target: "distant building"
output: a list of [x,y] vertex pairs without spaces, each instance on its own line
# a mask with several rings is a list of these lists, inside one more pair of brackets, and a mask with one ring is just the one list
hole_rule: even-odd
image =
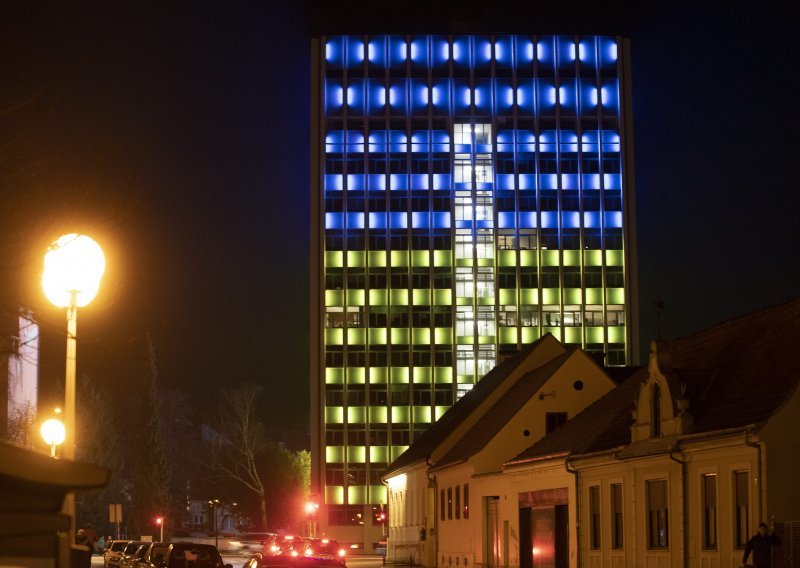
[[585,35],[357,35],[320,37],[312,45],[312,229],[311,296],[312,490],[324,496],[321,527],[344,542],[370,549],[382,538],[374,513],[387,497],[379,480],[385,468],[501,361],[547,334],[616,366],[629,364],[637,355],[635,220],[628,45],[621,37]]
[[[535,406],[543,393],[526,392],[527,401],[516,401],[519,412],[511,412],[509,397],[495,394],[498,388],[476,389],[458,403],[389,468],[387,476],[390,498],[389,556],[396,561],[413,556],[426,566],[450,567],[551,566],[740,566],[745,544],[761,522],[775,523],[784,545],[775,551],[776,566],[790,566],[783,563],[800,544],[800,487],[796,480],[800,424],[800,350],[800,299],[731,320],[672,343],[654,342],[647,368],[615,374],[622,382],[598,396],[544,437],[529,428],[534,444],[515,454],[521,422],[548,425],[547,409]],[[596,385],[603,381],[583,370],[563,368],[562,384],[554,389],[556,401],[571,377]],[[531,375],[549,375],[557,358],[538,367]],[[523,387],[507,370],[507,394]],[[493,451],[498,453],[492,464],[484,459]],[[550,388],[548,378],[541,386],[545,394]],[[496,432],[486,445],[487,431]]]
[[19,309],[19,311],[0,314],[0,439],[22,446],[31,446],[32,442],[30,429],[37,412],[39,341],[39,328],[31,313]]

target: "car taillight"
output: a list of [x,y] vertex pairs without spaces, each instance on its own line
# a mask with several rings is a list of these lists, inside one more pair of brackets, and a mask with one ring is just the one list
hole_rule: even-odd
[[306,556],[310,556],[313,555],[313,550],[310,548],[306,548],[305,550],[305,554]]
[[291,552],[291,556],[296,557],[300,554],[295,550],[292,550]]
[[338,555],[341,557],[344,557],[346,555],[346,551],[345,549],[341,549],[338,551]]
[[276,554],[280,552],[280,547],[276,545],[273,545],[269,547],[271,552]]

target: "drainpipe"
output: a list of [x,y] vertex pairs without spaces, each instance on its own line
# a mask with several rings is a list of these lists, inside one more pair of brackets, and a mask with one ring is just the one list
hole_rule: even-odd
[[681,465],[682,502],[682,521],[683,543],[683,567],[689,567],[689,545],[688,506],[687,483],[686,467],[688,462],[677,458],[673,455],[675,450],[680,450],[680,443],[677,443],[675,449],[670,450],[669,459]]
[[[426,475],[428,479],[428,486],[432,485],[434,490],[433,501],[433,522],[432,526],[433,530],[433,534],[431,535],[429,530],[426,538],[430,541],[431,537],[433,536],[433,540],[430,544],[433,548],[434,566],[438,566],[439,519],[440,513],[438,509],[439,505],[438,484],[437,477],[429,472],[432,465],[428,457],[426,459]],[[420,564],[424,566],[420,557]],[[426,542],[426,548],[428,545]]]
[[575,500],[576,518],[575,522],[576,530],[576,550],[577,560],[576,564],[578,568],[581,566],[581,536],[580,513],[580,497],[581,493],[579,481],[579,471],[571,468],[569,459],[565,459],[565,470],[574,476],[575,480]]
[[[382,528],[382,533],[384,530],[386,534],[382,534],[385,544],[384,543],[385,548],[384,551],[382,564],[385,565],[388,557],[389,551],[389,537],[390,527],[387,527],[384,520]],[[388,504],[389,488],[388,483],[385,479],[380,479],[381,484],[385,486],[387,490],[386,492],[387,498],[387,507],[388,509]],[[393,518],[393,512],[389,512],[392,517],[389,518]]]
[[765,522],[765,512],[763,508],[763,496],[762,473],[762,447],[760,443],[751,442],[749,438],[751,432],[747,431],[745,434],[745,444],[757,450],[757,471],[758,495],[759,517],[760,522]]

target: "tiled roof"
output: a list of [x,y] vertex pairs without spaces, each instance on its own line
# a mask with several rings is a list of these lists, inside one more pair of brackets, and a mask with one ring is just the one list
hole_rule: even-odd
[[800,375],[800,298],[788,302],[732,319],[673,343],[672,358],[673,369],[688,379],[688,374],[697,369],[714,370],[714,375],[703,396],[690,402],[689,413],[695,417],[693,432],[703,432],[765,422],[789,398],[796,388]]
[[543,336],[494,368],[488,373],[466,394],[444,413],[442,417],[431,425],[411,446],[392,463],[387,468],[386,475],[418,462],[427,460],[435,449],[444,441],[450,433],[467,419],[472,413],[476,411],[486,396],[499,386],[510,373],[533,351],[547,339],[552,336],[548,333]]
[[[661,369],[669,373],[669,379],[685,387],[685,395],[689,400],[689,413],[694,419],[690,433],[695,434],[763,424],[791,398],[800,380],[800,298],[735,318],[673,342],[670,353],[671,369]],[[648,375],[647,369],[642,369],[557,430],[536,443],[508,464],[561,453],[582,454],[605,451],[631,443],[632,416],[641,383]]]
[[488,410],[434,466],[439,467],[466,460],[484,448],[494,437],[545,384],[550,378],[575,352],[576,348],[571,348],[566,352],[550,361],[541,367],[523,376]]

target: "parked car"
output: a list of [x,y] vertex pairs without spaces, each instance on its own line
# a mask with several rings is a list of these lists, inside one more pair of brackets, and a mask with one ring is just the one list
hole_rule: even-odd
[[231,564],[224,564],[217,548],[213,545],[190,543],[154,543],[149,549],[143,559],[138,561],[134,568],[232,568]]
[[129,541],[125,540],[115,540],[117,541],[112,541],[107,544],[106,549],[103,555],[104,559],[104,568],[118,568],[121,554],[125,547]]
[[134,568],[140,560],[144,559],[146,555],[153,543],[144,543],[139,545],[133,553],[129,555],[123,553],[123,555],[120,561],[120,568]]
[[142,545],[149,544],[143,541],[127,541],[125,546],[116,558],[116,563],[114,564],[109,563],[108,568],[128,568],[128,562],[130,558]]

